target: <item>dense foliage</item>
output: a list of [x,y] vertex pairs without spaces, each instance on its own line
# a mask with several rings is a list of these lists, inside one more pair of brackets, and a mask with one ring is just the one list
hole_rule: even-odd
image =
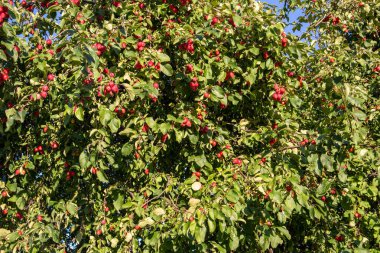
[[7,252],[263,252],[349,252],[370,249],[374,252],[380,247],[379,195],[380,145],[380,38],[380,4],[377,0],[359,1],[287,0],[281,14],[285,19],[293,9],[302,9],[303,13],[295,27],[308,23],[308,30],[300,37],[283,32],[285,25],[272,7],[254,0],[186,0],[110,1],[106,0],[2,1],[0,5],[0,239],[0,251]]

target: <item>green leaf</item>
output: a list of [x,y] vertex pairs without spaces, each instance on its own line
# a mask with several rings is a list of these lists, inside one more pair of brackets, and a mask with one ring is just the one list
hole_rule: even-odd
[[216,230],[216,224],[214,220],[210,219],[208,219],[207,222],[208,223],[209,231],[211,234],[215,232],[214,231]]
[[111,248],[116,248],[118,244],[119,240],[117,238],[113,238],[112,240],[111,238]]
[[333,169],[333,163],[330,156],[326,155],[327,154],[322,154],[320,160],[322,164],[327,170],[332,171]]
[[163,63],[160,67],[161,72],[167,76],[172,76],[173,74],[173,70],[171,65],[169,64],[167,64],[163,65]]
[[112,133],[116,133],[119,129],[121,125],[121,122],[119,118],[113,118],[108,125],[109,126]]
[[11,233],[11,231],[3,228],[0,228],[0,238],[2,238],[6,236]]
[[198,135],[189,135],[190,142],[195,145],[196,144],[197,144],[199,138]]
[[198,244],[200,244],[204,242],[205,240],[206,235],[207,231],[207,229],[205,225],[203,225],[200,227],[197,226],[195,230],[195,238]]
[[233,15],[233,20],[236,26],[238,26],[242,24],[242,18],[238,15]]
[[86,153],[85,152],[84,150],[80,155],[79,158],[80,167],[84,169],[87,168],[87,163],[89,160],[89,159]]
[[117,211],[121,210],[122,206],[123,206],[124,198],[122,195],[122,194],[119,193],[117,198],[118,199],[114,200],[113,204],[115,208]]
[[232,234],[231,236],[230,234],[229,245],[230,250],[234,251],[235,250],[239,247],[239,238],[234,234]]
[[227,200],[233,203],[237,203],[239,199],[239,197],[238,192],[237,194],[235,190],[229,190],[226,195]]
[[1,59],[5,61],[7,61],[7,58],[3,50],[0,50],[0,59]]
[[25,206],[25,200],[22,196],[18,198],[16,202],[16,206],[21,210],[23,210]]
[[78,107],[75,112],[75,115],[78,120],[83,121],[84,119],[84,111],[82,107]]
[[291,196],[288,196],[286,200],[285,199],[285,203],[286,207],[290,209],[291,211],[296,208],[296,204],[294,200]]
[[123,156],[128,156],[132,153],[133,149],[133,145],[129,144],[130,143],[125,143],[123,146],[121,151]]
[[100,169],[98,172],[97,170],[96,176],[97,174],[97,178],[100,179],[98,180],[104,183],[108,183],[109,182],[105,175],[104,174]]
[[154,128],[156,125],[156,123],[152,117],[147,117],[145,121],[150,128]]
[[320,196],[325,195],[328,190],[329,190],[331,186],[331,182],[327,181],[329,180],[324,180],[319,186],[317,190],[317,194]]
[[76,217],[77,215],[78,206],[74,203],[70,202],[67,202],[66,205],[66,210],[72,215]]
[[360,110],[356,109],[353,111],[353,116],[359,119],[360,120],[364,121],[365,119],[366,121],[367,115],[365,113]]
[[214,86],[211,91],[212,93],[213,94],[220,99],[223,99],[225,95],[223,88],[222,88],[219,86]]
[[9,241],[11,243],[17,241],[20,237],[20,236],[17,231],[12,233],[11,233],[6,236],[7,241]]
[[100,115],[100,121],[103,126],[106,126],[108,122],[112,119],[112,114],[109,110],[105,108],[101,108],[100,111],[99,117]]
[[158,53],[158,58],[160,62],[168,62],[170,61],[170,57],[167,55],[163,53]]
[[293,96],[289,98],[290,102],[291,103],[293,107],[297,108],[301,106],[302,105],[302,101],[298,96],[294,95]]

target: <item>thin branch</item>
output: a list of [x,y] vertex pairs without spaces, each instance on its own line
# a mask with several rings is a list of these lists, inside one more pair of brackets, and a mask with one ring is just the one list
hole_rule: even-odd
[[297,149],[303,147],[301,146],[297,145],[299,146],[292,146],[283,148],[278,151],[282,151],[290,149]]
[[309,28],[317,27],[320,23],[322,23],[325,18],[329,15],[331,15],[331,13],[326,14],[322,19],[321,19],[317,22],[313,24],[310,25]]
[[157,196],[150,199],[143,204],[142,207],[146,206],[147,204],[155,200],[160,198],[165,192],[169,185],[170,179],[171,178],[169,178],[166,186],[164,190],[158,195]]

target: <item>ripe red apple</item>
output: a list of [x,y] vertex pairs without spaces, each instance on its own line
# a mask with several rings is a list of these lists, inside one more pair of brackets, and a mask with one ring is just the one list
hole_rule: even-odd
[[53,149],[57,149],[59,146],[59,144],[55,141],[54,141],[50,143],[51,148]]
[[3,198],[7,197],[8,195],[7,191],[3,190],[1,194]]
[[50,73],[51,74],[48,74],[47,78],[49,81],[53,81],[55,78],[55,76],[54,75]]
[[337,235],[335,238],[336,241],[341,242],[344,240],[344,236],[342,235]]
[[323,202],[326,202],[326,197],[324,196],[322,196],[321,199]]
[[96,232],[96,233],[98,236],[102,234],[102,230],[100,229],[99,228]]
[[71,0],[71,3],[77,6],[81,5],[80,4],[80,0]]
[[46,45],[49,46],[53,45],[52,44],[52,40],[51,39],[47,39],[46,41]]
[[232,162],[233,162],[233,164],[240,166],[241,166],[242,162],[242,160],[238,158],[234,158]]
[[272,146],[277,142],[277,139],[274,138],[270,140],[269,144]]
[[363,216],[359,213],[357,212],[355,212],[354,217],[355,215],[355,218],[359,219]]
[[287,38],[283,37],[281,40],[282,47],[286,47],[287,45],[287,40],[288,42]]
[[162,134],[161,141],[161,142],[165,143],[168,137],[168,134],[164,134],[163,136]]
[[97,168],[93,167],[92,166],[90,170],[91,172],[91,173],[95,175],[97,172]]
[[182,124],[181,122],[181,127],[189,127],[189,129],[192,125],[191,121],[186,117],[184,117]]
[[219,19],[217,17],[213,17],[211,23],[212,26],[218,23],[219,23]]
[[148,168],[147,167],[144,171],[145,174],[148,175],[149,175],[149,171],[150,172]]
[[266,50],[263,54],[263,57],[265,60],[269,58],[269,54]]
[[47,85],[43,85],[45,86],[42,86],[42,91],[47,92],[49,91],[49,87]]
[[40,91],[40,95],[43,99],[47,98],[48,94],[47,92],[43,91],[41,93]]
[[43,221],[43,216],[39,215],[38,214],[37,219],[40,223],[41,222]]

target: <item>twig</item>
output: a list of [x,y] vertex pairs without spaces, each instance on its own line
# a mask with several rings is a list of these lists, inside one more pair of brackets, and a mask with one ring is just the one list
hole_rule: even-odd
[[292,146],[290,147],[286,147],[279,150],[282,151],[289,149],[295,149],[303,147],[301,146]]
[[155,200],[161,197],[165,192],[169,185],[170,179],[169,179],[165,188],[160,194],[155,197],[152,198],[145,202],[142,206],[142,207],[146,205],[154,200]]
[[313,24],[308,27],[310,28],[318,26],[321,22],[323,22],[324,19],[329,15],[331,15],[331,13],[326,14],[322,19],[321,19],[316,23]]

